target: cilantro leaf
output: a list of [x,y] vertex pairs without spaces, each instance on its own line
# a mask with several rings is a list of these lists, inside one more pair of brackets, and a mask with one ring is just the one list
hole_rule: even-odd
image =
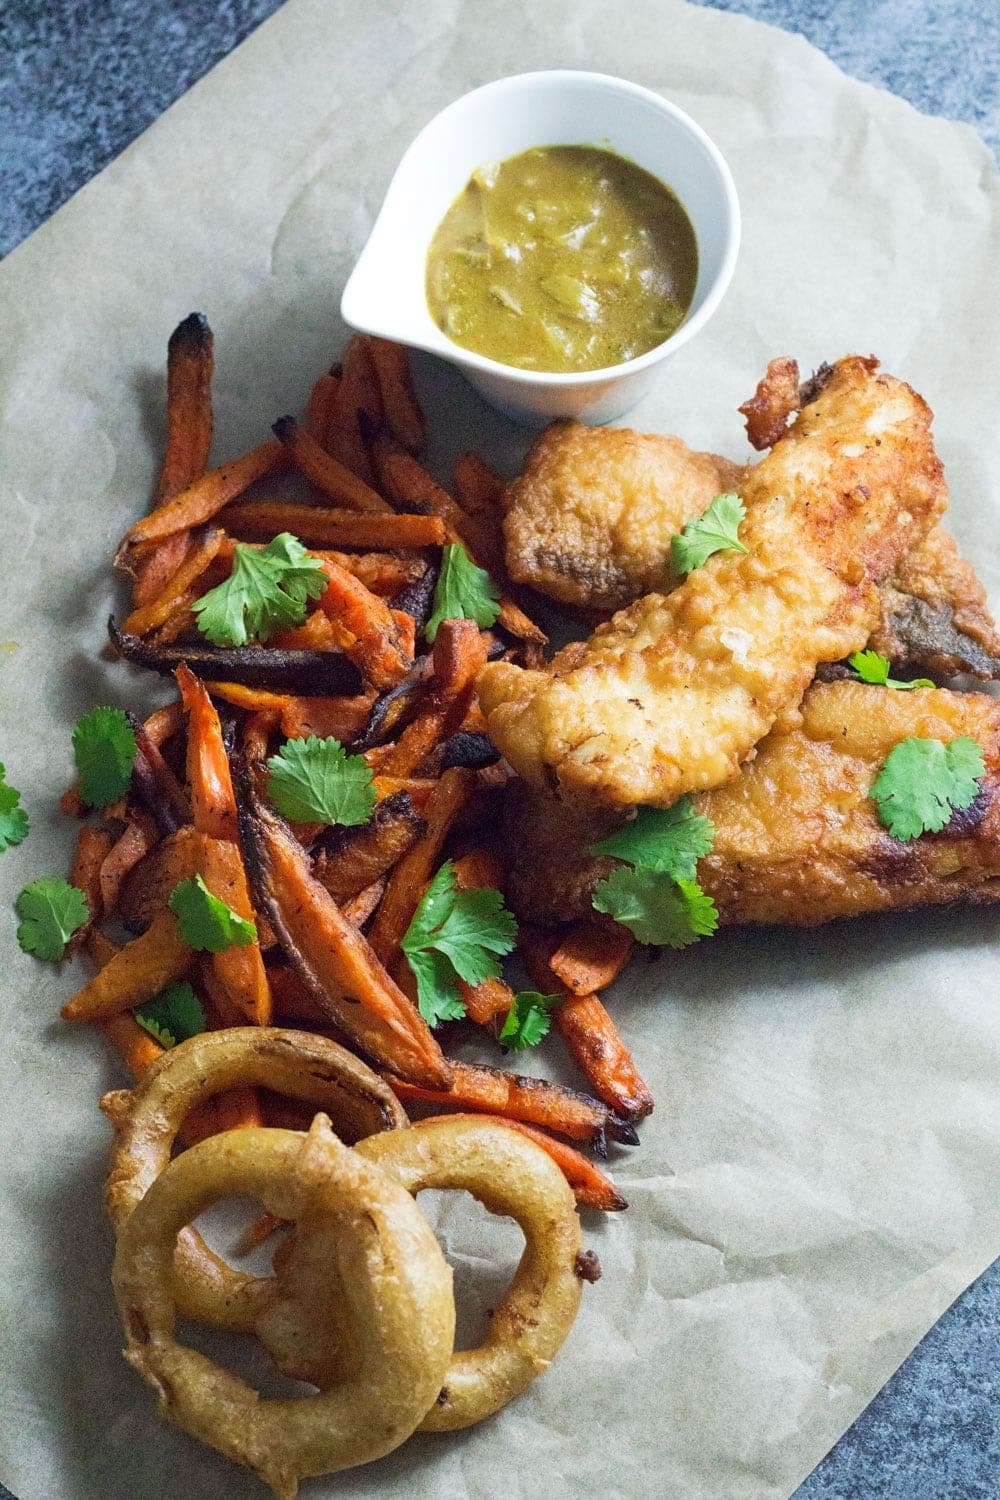
[[598,884],[593,897],[593,906],[628,928],[640,942],[674,948],[685,947],[714,932],[719,920],[714,903],[695,882],[686,879],[672,880],[653,870],[620,868]]
[[444,546],[440,571],[434,592],[432,612],[425,627],[425,635],[428,642],[433,643],[440,623],[446,619],[470,618],[483,628],[491,626],[500,614],[499,595],[489,573],[474,564],[462,544],[454,543]]
[[354,827],[368,821],[376,801],[372,773],[363,755],[347,755],[338,739],[332,737],[322,738],[311,735],[304,739],[289,739],[278,753],[267,761],[270,774],[268,789],[272,803],[285,818],[301,822],[316,821]]
[[246,946],[257,940],[256,924],[241,917],[224,902],[210,893],[200,874],[192,879],[181,880],[174,889],[169,899],[170,910],[178,917],[181,935],[186,944],[196,951],[221,952],[233,946]]
[[26,811],[20,807],[20,792],[6,783],[6,773],[4,765],[0,762],[0,852],[23,841],[29,829],[29,820]]
[[883,685],[897,690],[904,691],[920,688],[935,688],[936,684],[931,679],[919,678],[907,681],[893,679],[889,676],[890,660],[874,650],[865,650],[854,653],[847,658],[848,666],[854,671],[861,682],[873,685]]
[[876,803],[879,819],[894,837],[906,841],[925,833],[939,831],[948,823],[953,811],[969,807],[975,799],[985,767],[982,749],[976,740],[968,736],[959,736],[946,744],[934,739],[911,736],[896,745],[886,758],[871,788],[870,795]]
[[302,624],[307,614],[307,601],[317,598],[326,591],[328,580],[320,562],[310,556],[297,538],[285,531],[261,549],[241,543],[236,544],[230,577],[195,601],[192,608],[198,618],[199,629],[213,643],[220,646],[240,646],[254,640],[265,641],[283,629]]
[[153,999],[134,1011],[135,1020],[167,1049],[206,1030],[207,1022],[202,1005],[190,984],[181,982],[169,986]]
[[137,752],[136,739],[123,710],[100,705],[78,720],[72,734],[72,743],[79,781],[79,793],[82,803],[92,807],[106,807],[127,793]]
[[453,863],[447,860],[435,875],[416,910],[401,944],[417,983],[418,1007],[429,1024],[465,1014],[456,983],[458,979],[473,985],[502,973],[497,956],[509,953],[514,946],[517,930],[515,919],[505,909],[500,891],[486,887],[457,891]]
[[745,553],[749,550],[738,538],[738,527],[745,517],[745,508],[738,494],[730,492],[718,495],[701,516],[687,523],[680,534],[672,537],[670,557],[673,569],[682,576],[703,565],[710,556],[721,550],[735,550]]
[[44,877],[26,886],[16,899],[16,911],[21,920],[17,930],[17,938],[22,950],[46,961],[57,962],[63,958],[67,942],[77,930],[89,921],[90,911],[83,892],[62,878]]
[[511,1052],[517,1052],[538,1044],[549,1032],[551,1025],[551,1008],[560,1002],[561,997],[557,994],[544,995],[539,992],[529,990],[517,993],[499,1034],[499,1040],[504,1043]]
[[691,795],[684,795],[668,809],[640,807],[634,819],[591,848],[590,854],[613,856],[627,861],[637,867],[667,874],[678,880],[695,878],[698,859],[710,852],[716,830],[709,819],[696,813]]

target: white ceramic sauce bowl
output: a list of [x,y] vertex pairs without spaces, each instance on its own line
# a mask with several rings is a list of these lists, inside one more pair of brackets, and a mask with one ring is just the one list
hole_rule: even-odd
[[[715,144],[686,113],[650,90],[614,77],[582,71],[544,71],[508,77],[482,86],[451,103],[425,126],[400,161],[368,240],[344,290],[340,310],[346,323],[358,330],[426,350],[456,365],[489,402],[516,419],[536,424],[564,416],[600,424],[620,415],[645,395],[661,366],[698,333],[718,307],[732,277],[740,241],[740,208],[730,170]],[[700,264],[693,300],[683,323],[667,340],[635,359],[597,371],[558,373],[522,370],[475,353],[453,342],[434,322],[427,303],[425,283],[427,249],[439,223],[476,168],[538,146],[587,144],[611,149],[636,163],[673,188],[695,226]]]

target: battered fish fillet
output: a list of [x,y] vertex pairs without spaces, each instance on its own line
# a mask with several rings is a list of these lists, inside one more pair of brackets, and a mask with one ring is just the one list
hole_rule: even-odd
[[735,776],[743,759],[785,711],[796,708],[819,663],[837,661],[863,646],[880,619],[879,588],[923,538],[943,510],[946,488],[930,435],[931,411],[909,385],[877,371],[877,360],[852,356],[837,362],[822,390],[739,486],[748,511],[740,533],[748,553],[718,552],[668,596],[648,595],[614,617],[587,641],[559,652],[548,671],[528,671],[502,661],[485,666],[477,685],[491,738],[523,779],[571,798],[612,805],[669,805],[683,793],[715,787]]
[[[1000,700],[981,694],[922,689],[906,693],[847,681],[811,686],[803,701],[798,724],[771,732],[735,781],[694,798],[699,812],[709,817],[717,829],[712,852],[698,863],[698,879],[717,903],[722,924],[812,925],[861,913],[962,901],[981,903],[1000,901]],[[513,858],[508,896],[516,912],[533,921],[564,921],[590,914],[593,888],[618,862],[589,856],[587,846],[609,832],[609,817],[603,810],[590,822],[578,811],[536,792],[522,792],[508,819]],[[959,735],[971,735],[982,745],[987,769],[979,796],[969,809],[955,813],[945,829],[904,843],[889,836],[867,794],[890,749],[913,734],[947,741]]]
[[668,592],[680,581],[670,564],[670,542],[688,521],[703,513],[720,492],[736,489],[743,469],[723,457],[691,450],[679,438],[642,434],[626,429],[594,429],[575,422],[558,422],[544,431],[528,454],[523,473],[507,488],[504,527],[508,573],[514,581],[531,586],[565,604],[606,615],[651,591]]

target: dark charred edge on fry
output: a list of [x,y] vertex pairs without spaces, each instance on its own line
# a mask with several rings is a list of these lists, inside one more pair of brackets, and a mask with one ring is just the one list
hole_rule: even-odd
[[418,709],[423,695],[433,676],[432,657],[428,654],[416,658],[409,672],[400,682],[377,697],[372,705],[363,731],[352,743],[352,748],[359,751],[369,750],[395,737]]
[[330,651],[291,650],[255,645],[223,648],[199,643],[155,646],[138,637],[121,631],[112,616],[108,622],[109,638],[119,654],[132,663],[165,676],[170,676],[181,662],[185,662],[193,673],[202,679],[233,682],[245,686],[317,696],[355,695],[360,690],[361,680],[356,667],[341,653]]
[[[312,845],[312,853],[322,853],[331,858],[340,857],[358,835],[376,832],[379,828],[400,818],[418,817],[413,810],[411,797],[407,791],[401,789],[378,803],[367,823],[354,827],[330,825],[322,831]],[[426,829],[426,819],[418,818],[418,822]]]
[[214,336],[207,317],[203,313],[195,311],[191,313],[176,325],[168,340],[168,356],[180,353],[198,353],[211,350],[214,340]]
[[298,423],[292,415],[284,415],[274,422],[271,429],[275,436],[284,444],[289,445],[293,443],[298,430]]
[[173,834],[188,821],[187,810],[177,803],[172,787],[159,772],[161,759],[142,722],[131,710],[126,710],[126,717],[136,742],[137,750],[131,773],[131,792],[136,802],[152,816],[161,833],[165,835]]
[[439,573],[438,564],[428,561],[425,571],[420,577],[409,582],[390,600],[392,608],[409,613],[414,620],[417,630],[422,632],[429,616]]
[[611,1112],[608,1118],[606,1129],[608,1137],[620,1145],[635,1146],[639,1144],[640,1138],[635,1125],[631,1120],[621,1115]]
[[801,384],[799,392],[800,407],[810,404],[816,400],[830,380],[834,373],[834,367],[829,362],[823,361],[808,379]]
[[465,732],[459,731],[448,738],[441,747],[439,766],[441,772],[454,767],[478,770],[494,765],[500,760],[500,754],[487,733],[475,732]]

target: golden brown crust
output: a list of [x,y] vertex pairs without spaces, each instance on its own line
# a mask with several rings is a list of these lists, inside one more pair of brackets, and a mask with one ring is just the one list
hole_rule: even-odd
[[[1000,901],[1000,701],[983,694],[922,690],[906,693],[844,681],[811,686],[794,720],[764,740],[737,779],[697,798],[698,810],[713,821],[716,832],[712,853],[698,864],[698,878],[717,903],[721,923],[807,925],[866,912],[962,901]],[[556,922],[588,915],[596,882],[608,875],[616,861],[588,855],[588,845],[608,833],[607,816],[594,821],[544,795],[527,791],[512,800],[506,829],[513,852],[507,894],[514,909],[531,921]],[[890,749],[915,733],[947,741],[960,734],[973,736],[983,747],[987,767],[979,798],[941,832],[904,842],[891,838],[867,793]]]
[[773,447],[784,434],[790,418],[800,409],[799,369],[797,361],[789,357],[779,357],[769,361],[765,374],[758,384],[753,395],[737,409],[745,417],[748,442],[756,449],[761,450]]
[[523,670],[503,661],[488,665],[479,677],[480,699],[492,738],[520,776],[565,797],[620,806],[642,803],[667,806],[684,792],[713,788],[737,774],[740,763],[784,711],[796,705],[820,662],[837,661],[864,645],[880,616],[878,588],[922,539],[946,503],[942,470],[930,439],[930,408],[907,384],[876,372],[875,361],[854,356],[838,361],[818,397],[739,486],[748,511],[740,533],[748,552],[718,552],[668,596],[648,595],[601,626],[586,645],[556,656],[548,672]]
[[504,526],[508,572],[517,583],[529,585],[567,605],[607,614],[652,591],[668,592],[679,580],[670,563],[670,541],[688,521],[704,512],[719,493],[736,488],[743,470],[720,456],[692,451],[678,438],[643,434],[626,429],[593,429],[576,422],[559,422],[545,429],[527,456],[523,473],[507,487]]

